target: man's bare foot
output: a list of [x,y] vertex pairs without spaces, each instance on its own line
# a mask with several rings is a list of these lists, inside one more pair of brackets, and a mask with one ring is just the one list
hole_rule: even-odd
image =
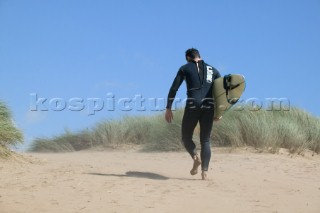
[[202,171],[201,177],[202,175],[202,180],[208,180],[208,176],[207,171]]
[[201,160],[200,159],[196,154],[193,159],[194,159],[193,167],[190,172],[191,175],[194,175],[198,173],[198,168],[201,164]]

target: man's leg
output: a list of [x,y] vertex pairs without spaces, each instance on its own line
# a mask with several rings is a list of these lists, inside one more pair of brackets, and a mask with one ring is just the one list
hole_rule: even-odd
[[[201,166],[203,173],[203,174],[207,171],[208,171],[210,159],[211,157],[211,150],[210,137],[213,124],[214,111],[208,110],[203,110],[199,120],[200,126],[200,133],[201,153],[201,160],[202,162]],[[205,179],[204,176],[203,179]]]
[[188,151],[192,158],[197,154],[196,151],[196,146],[192,139],[194,131],[195,128],[198,122],[200,113],[197,111],[193,111],[185,109],[182,121],[182,140],[185,147],[187,151]]
[[200,111],[195,111],[187,110],[186,108],[182,121],[182,140],[185,147],[188,152],[191,156],[194,161],[193,166],[193,167],[190,172],[192,176],[198,173],[198,168],[201,164],[201,161],[197,154],[196,150],[196,146],[192,139],[193,133],[196,126],[198,122],[200,113],[198,112]]

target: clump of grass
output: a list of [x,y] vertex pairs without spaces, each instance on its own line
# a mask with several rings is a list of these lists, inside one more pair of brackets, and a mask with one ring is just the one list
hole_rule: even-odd
[[93,146],[91,133],[87,130],[76,133],[73,133],[69,131],[65,131],[65,133],[61,135],[53,137],[54,138],[36,138],[33,142],[31,146],[30,151],[45,152],[69,152],[82,150],[87,149]]
[[36,152],[66,152],[75,151],[97,147],[117,149],[127,145],[142,145],[143,150],[152,151],[152,150],[165,151],[181,150],[183,148],[181,144],[180,134],[177,134],[180,130],[181,119],[183,111],[179,110],[175,115],[172,126],[166,123],[162,114],[154,116],[126,116],[118,120],[109,120],[98,123],[90,130],[77,133],[72,133],[68,131],[61,135],[50,138],[38,138],[33,141],[29,151]]
[[124,145],[131,144],[138,145],[145,144],[150,136],[150,129],[152,125],[149,117],[141,116],[126,116],[119,120],[110,120],[103,122],[98,123],[92,130],[92,138],[94,144],[109,148],[116,148]]
[[241,111],[232,110],[225,114],[224,118],[219,122],[215,124],[212,139],[217,146],[230,146],[234,147],[245,146],[252,146],[256,148],[267,149],[272,152],[276,152],[281,148],[286,148],[292,153],[301,153],[305,150],[308,149],[318,153],[320,152],[320,120],[306,112],[297,108],[293,108],[288,111],[269,111],[263,110],[255,111],[251,111],[246,108]]
[[[315,117],[304,111],[293,107],[290,111],[269,111],[263,110],[253,111],[246,108],[241,111],[237,111],[235,107],[225,114],[221,121],[214,123],[213,132],[211,137],[214,146],[227,146],[234,147],[251,146],[259,149],[263,149],[275,153],[281,148],[286,148],[292,153],[301,153],[306,149],[314,151],[316,153],[320,153],[320,119]],[[127,145],[137,145],[142,146],[142,150],[147,151],[178,151],[184,149],[181,142],[181,122],[183,114],[183,110],[178,110],[174,112],[174,119],[172,125],[165,122],[163,113],[151,116],[127,116],[117,120],[109,120],[96,124],[92,129],[77,133],[68,132],[52,138],[38,138],[32,143],[31,151],[52,151],[56,152],[65,151],[75,151],[94,147],[117,148]],[[194,140],[197,141],[199,136],[199,132],[196,128]]]
[[12,117],[11,113],[7,107],[4,103],[0,101],[0,157],[5,157],[11,155],[10,147],[23,142],[23,136],[21,131],[15,127],[15,125],[12,119]]
[[144,148],[145,151],[179,151],[184,149],[184,148],[181,142],[181,123],[183,114],[183,110],[178,110],[173,112],[174,116],[173,120],[171,124],[167,124],[164,119],[164,115],[160,114],[149,118],[150,123],[149,136],[146,144]]

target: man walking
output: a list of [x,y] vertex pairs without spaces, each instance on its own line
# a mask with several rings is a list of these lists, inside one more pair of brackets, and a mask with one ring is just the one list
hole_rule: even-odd
[[[213,82],[215,79],[220,77],[220,73],[213,67],[207,64],[201,59],[199,51],[197,49],[191,48],[186,51],[185,56],[188,63],[179,68],[178,72],[169,91],[166,109],[165,118],[167,122],[171,123],[173,116],[171,109],[176,93],[184,80],[186,81],[187,91],[187,100],[182,122],[182,140],[186,149],[193,159],[193,167],[190,172],[192,176],[198,173],[198,168],[201,164],[202,174],[202,179],[207,180],[207,173],[211,156],[210,136],[214,119],[214,102],[212,94],[212,90]],[[199,157],[196,150],[196,146],[192,139],[194,129],[199,121],[200,127],[200,134],[201,152]]]

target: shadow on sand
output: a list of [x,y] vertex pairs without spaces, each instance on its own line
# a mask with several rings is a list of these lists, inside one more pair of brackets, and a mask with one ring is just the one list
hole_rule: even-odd
[[195,179],[177,178],[171,178],[161,175],[155,173],[147,172],[131,171],[129,171],[124,174],[113,174],[95,173],[87,173],[85,174],[101,176],[114,177],[127,177],[140,178],[156,180],[166,180],[170,179],[183,180],[197,180]]

